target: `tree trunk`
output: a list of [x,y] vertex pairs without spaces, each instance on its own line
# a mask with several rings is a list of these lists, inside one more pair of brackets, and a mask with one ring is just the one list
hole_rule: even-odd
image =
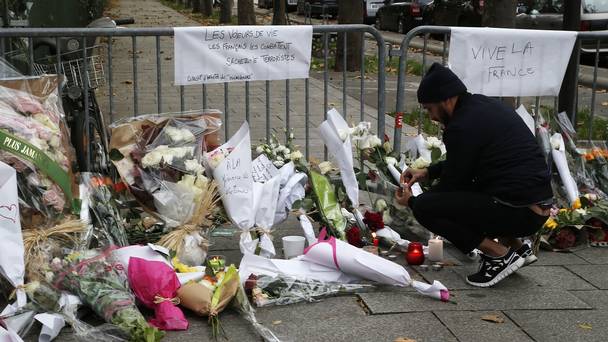
[[232,11],[232,0],[222,0],[221,4],[220,15],[220,23],[223,24],[227,24],[231,23]]
[[212,15],[213,11],[213,0],[201,0],[201,12],[204,17],[208,17]]
[[286,15],[286,1],[284,0],[274,0],[273,3],[273,15],[272,24],[275,25],[285,25],[287,24]]
[[[359,24],[363,23],[364,7],[364,1],[340,0],[338,2],[338,24]],[[361,67],[361,60],[362,38],[360,31],[346,34],[346,71],[358,71]],[[336,48],[336,52],[335,71],[343,71],[345,67],[344,64],[344,33],[339,33]]]
[[195,13],[199,13],[201,10],[201,1],[203,0],[193,0],[192,7],[192,11]]
[[[486,0],[482,18],[482,26],[488,27],[509,28],[515,27],[515,19],[517,7],[517,0],[500,0],[488,1]],[[514,108],[516,105],[516,98],[512,97],[505,97],[501,99],[503,103]]]
[[[578,52],[580,49],[580,41],[576,41],[562,84],[560,91],[558,108],[560,112],[565,111],[569,116],[575,128],[576,126],[576,120],[577,110],[576,97],[577,89],[576,84],[577,78],[576,69],[579,62],[578,57]],[[577,32],[580,28],[581,16],[580,18],[581,0],[571,0],[564,2],[563,29]]]
[[254,8],[253,0],[238,0],[237,8],[238,12],[238,25],[254,25],[256,24]]
[[489,27],[512,28],[515,26],[515,19],[518,0],[494,0],[492,1],[485,1],[485,5],[482,20],[482,25]]

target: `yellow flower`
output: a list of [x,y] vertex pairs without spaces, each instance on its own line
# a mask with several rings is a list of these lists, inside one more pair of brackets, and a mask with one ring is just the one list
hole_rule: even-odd
[[568,209],[561,208],[563,209],[559,209],[559,213],[563,213],[568,211]]
[[551,230],[555,229],[558,225],[557,221],[556,221],[552,218],[550,218],[545,222],[544,227],[545,227]]
[[581,207],[581,203],[580,198],[577,198],[573,204],[572,207],[574,209],[580,209]]
[[191,267],[181,263],[177,257],[172,258],[172,264],[177,272],[180,273],[187,273],[196,272],[199,270],[195,267]]

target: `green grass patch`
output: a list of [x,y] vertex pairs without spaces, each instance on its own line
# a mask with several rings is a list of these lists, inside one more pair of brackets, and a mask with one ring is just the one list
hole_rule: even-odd
[[[423,133],[434,136],[438,136],[441,131],[439,124],[435,122],[430,119],[428,113],[424,110],[420,108],[417,108],[409,112],[404,113],[403,118],[403,124],[411,126],[416,128],[420,126]],[[387,114],[392,117],[395,117],[395,112],[391,112]]]
[[[577,132],[577,136],[579,140],[585,140],[589,139],[591,116],[591,112],[590,108],[583,108],[577,112],[575,128]],[[608,119],[598,116],[596,112],[593,118],[593,122],[591,130],[591,140],[600,140],[604,141],[608,140]],[[541,112],[544,118],[550,118],[551,128],[554,130],[559,130],[555,116],[555,111],[554,107],[541,105]]]
[[[379,69],[378,56],[365,56],[364,65],[365,74],[377,74]],[[385,59],[385,73],[389,75],[397,75],[399,68],[399,58]],[[408,74],[410,75],[421,76],[423,68],[421,63],[414,60],[408,60],[406,68]],[[313,55],[311,63],[311,71],[324,71],[325,65],[324,57],[314,57]],[[328,55],[328,68],[330,71],[334,69],[336,60],[335,55]]]

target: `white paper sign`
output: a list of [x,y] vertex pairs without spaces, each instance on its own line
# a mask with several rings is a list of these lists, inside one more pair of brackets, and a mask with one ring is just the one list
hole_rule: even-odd
[[252,176],[254,181],[257,182],[263,183],[271,179],[275,176],[279,174],[279,171],[267,157],[266,155],[262,154],[252,161]]
[[175,37],[174,41],[175,57],[175,85],[190,85],[195,84],[263,80],[275,80],[301,78],[308,78],[311,58],[312,34],[312,26],[300,25],[291,26],[230,26],[208,27],[180,27],[174,28]]
[[456,73],[468,88],[469,92],[483,94],[489,96],[558,96],[567,65],[576,39],[576,32],[558,31],[524,30],[489,28],[474,28],[452,27],[449,58],[450,69]]

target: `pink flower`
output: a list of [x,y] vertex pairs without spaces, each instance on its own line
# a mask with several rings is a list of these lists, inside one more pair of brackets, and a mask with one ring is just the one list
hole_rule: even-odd
[[62,211],[65,205],[65,199],[61,190],[54,184],[50,189],[44,192],[43,197],[43,203],[51,206],[58,211]]

